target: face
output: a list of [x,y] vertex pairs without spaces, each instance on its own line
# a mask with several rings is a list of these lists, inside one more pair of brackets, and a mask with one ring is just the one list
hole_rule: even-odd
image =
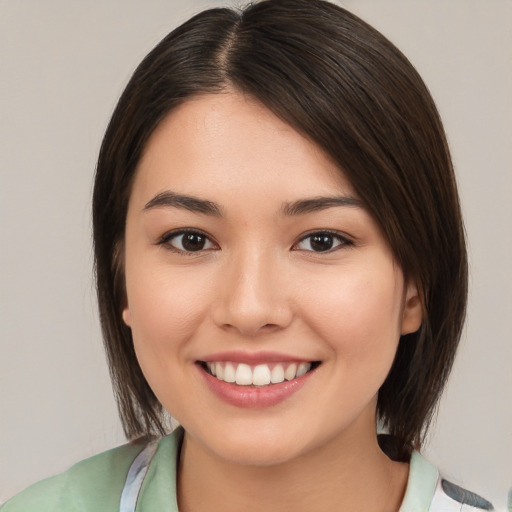
[[344,440],[374,442],[376,395],[392,364],[400,335],[418,329],[422,317],[415,287],[406,283],[378,226],[365,209],[340,169],[317,147],[254,100],[232,92],[192,98],[170,113],[152,135],[137,170],[128,207],[125,244],[125,265],[127,304],[122,317],[132,331],[137,357],[147,381],[165,408],[183,425],[191,442],[215,455],[234,462],[267,465],[286,461]]

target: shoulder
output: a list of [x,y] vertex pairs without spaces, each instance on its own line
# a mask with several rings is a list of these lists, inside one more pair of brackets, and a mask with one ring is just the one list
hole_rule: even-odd
[[105,512],[118,511],[121,492],[131,464],[144,447],[144,443],[132,443],[108,451],[87,459],[75,465],[66,472],[47,479],[33,485],[10,500],[0,507],[0,512],[58,512],[62,511],[71,512],[94,511],[101,510]]
[[419,510],[431,512],[479,512],[487,510],[494,510],[492,504],[478,495],[448,481],[442,477],[437,469],[417,452],[413,452],[410,463],[410,473],[404,500],[399,512],[415,512]]

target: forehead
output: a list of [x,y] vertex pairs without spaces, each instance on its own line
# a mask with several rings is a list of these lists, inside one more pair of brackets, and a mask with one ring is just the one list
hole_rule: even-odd
[[250,190],[254,196],[261,193],[268,197],[275,195],[306,196],[340,193],[356,196],[344,174],[320,147],[273,114],[270,110],[254,99],[237,93],[223,93],[199,96],[188,100],[169,113],[155,130],[148,142],[138,166],[132,195],[140,196],[141,201],[167,189],[209,197],[213,195],[228,198]]

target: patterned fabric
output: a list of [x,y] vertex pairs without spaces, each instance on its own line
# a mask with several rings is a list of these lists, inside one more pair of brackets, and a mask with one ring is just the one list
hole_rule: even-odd
[[494,510],[492,504],[483,498],[452,483],[446,480],[439,478],[435,493],[428,512],[476,512],[484,510]]
[[158,446],[157,442],[154,441],[149,443],[135,459],[129,469],[126,481],[121,495],[120,506],[120,512],[135,512],[141,489],[151,461],[152,460]]

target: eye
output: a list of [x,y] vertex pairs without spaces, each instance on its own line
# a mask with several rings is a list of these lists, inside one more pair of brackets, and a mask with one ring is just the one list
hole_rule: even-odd
[[191,230],[180,230],[182,231],[169,233],[163,236],[159,244],[162,245],[166,245],[171,249],[176,251],[185,253],[196,252],[218,248],[218,246],[212,242],[208,236],[202,232]]
[[302,238],[294,247],[294,249],[299,250],[318,252],[328,252],[333,251],[343,246],[352,245],[350,241],[336,232],[324,231],[318,231],[310,234]]

